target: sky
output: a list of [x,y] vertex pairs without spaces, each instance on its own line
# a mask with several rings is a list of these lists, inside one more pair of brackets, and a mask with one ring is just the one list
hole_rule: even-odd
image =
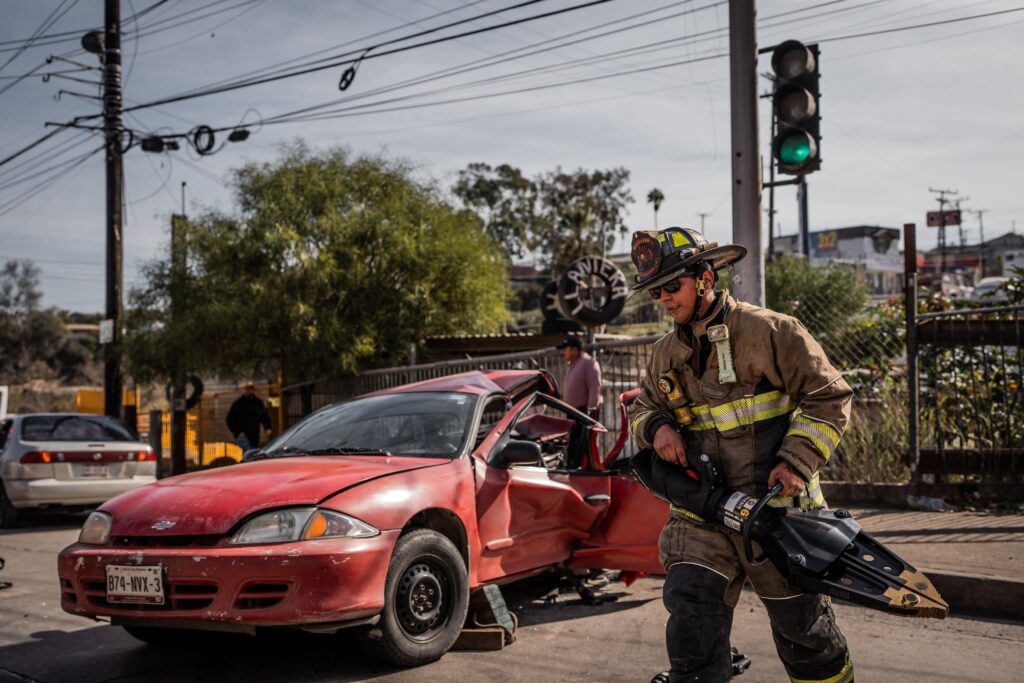
[[[122,50],[125,107],[152,103],[294,60],[291,65],[375,48],[359,66],[351,87],[338,91],[342,65],[258,85],[138,109],[125,115],[125,125],[143,133],[184,133],[201,124],[217,128],[247,124],[251,137],[232,144],[220,133],[213,154],[201,156],[188,149],[155,154],[133,147],[124,155],[126,185],[123,239],[125,291],[139,284],[142,264],[167,255],[170,214],[184,210],[236,210],[229,183],[231,168],[277,159],[281,145],[301,139],[315,149],[347,145],[354,153],[383,154],[411,161],[420,175],[448,188],[468,163],[511,164],[530,176],[548,171],[624,167],[630,171],[629,230],[652,228],[654,215],[645,198],[653,187],[665,193],[658,224],[702,227],[709,240],[732,241],[727,0],[616,0],[377,58],[372,55],[427,40],[580,5],[587,0],[542,0],[480,19],[482,14],[519,4],[509,0],[122,0],[124,30]],[[1024,101],[1024,10],[1009,0],[763,0],[757,3],[759,48],[793,39],[821,45],[821,170],[808,176],[810,229],[917,222],[919,249],[936,246],[936,230],[925,227],[925,212],[938,208],[936,189],[957,190],[962,209],[981,210],[986,240],[1024,226],[1024,192],[1020,191]],[[0,168],[0,261],[31,258],[41,270],[43,305],[84,312],[102,312],[105,298],[105,166],[97,133],[67,129]],[[97,57],[80,49],[79,35],[102,24],[103,0],[5,0],[0,38],[0,160],[54,129],[44,125],[100,112],[96,72]],[[795,188],[776,189],[776,234],[794,234],[799,223]],[[278,114],[335,101],[326,111],[374,103],[340,117],[269,123]],[[470,65],[478,68],[376,94],[377,89]],[[761,153],[768,158],[770,104],[760,99]],[[978,242],[979,215],[965,212],[965,241]],[[413,39],[379,45],[465,18],[473,21]],[[763,54],[757,71],[770,74],[770,54]],[[48,22],[36,44],[24,43]]]

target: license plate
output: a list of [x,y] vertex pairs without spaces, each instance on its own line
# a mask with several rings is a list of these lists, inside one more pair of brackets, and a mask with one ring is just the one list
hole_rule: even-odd
[[99,477],[104,478],[109,476],[109,468],[105,465],[85,464],[80,466],[80,476],[85,477]]
[[165,604],[161,566],[133,566],[107,565],[106,569],[107,589],[107,601],[114,603],[130,603]]

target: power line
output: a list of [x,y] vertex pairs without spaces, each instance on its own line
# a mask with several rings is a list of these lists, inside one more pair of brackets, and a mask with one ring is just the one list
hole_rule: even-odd
[[34,187],[27,190],[19,195],[4,203],[0,204],[0,216],[5,215],[55,183],[59,180],[67,175],[95,154],[104,150],[106,145],[101,146],[77,158],[72,164],[64,166],[61,171],[44,180]]
[[69,0],[62,0],[57,7],[46,18],[43,23],[32,35],[25,43],[15,50],[13,55],[5,62],[0,67],[0,72],[25,51],[35,43],[39,35],[43,34],[46,30],[62,17],[77,4],[78,0],[70,0],[70,4],[65,9],[64,6]]
[[[418,48],[442,43],[507,27],[554,16],[611,2],[616,0],[591,0],[577,5],[460,33],[389,50],[367,54],[367,50],[375,50],[378,46],[371,46],[365,49],[358,59],[349,58],[344,55],[336,56],[341,60],[318,66],[292,71],[288,73],[254,79],[188,94],[169,97],[153,101],[125,109],[126,112],[230,91],[303,75],[379,57],[383,57]],[[486,16],[500,11],[504,11],[547,0],[528,0],[523,3],[482,15]],[[474,17],[430,30],[432,32],[449,26],[479,19],[481,17]],[[385,45],[408,40],[409,36],[381,43]],[[345,55],[354,54],[359,51],[351,51]]]
[[64,127],[58,127],[45,134],[36,140],[16,152],[1,160],[0,161],[0,166],[2,166],[17,158],[63,131]]
[[873,36],[885,34],[949,24],[1024,11],[1024,6],[1003,10],[996,11],[975,15],[906,26],[860,33],[824,38],[819,39],[812,42],[835,42],[839,41]]

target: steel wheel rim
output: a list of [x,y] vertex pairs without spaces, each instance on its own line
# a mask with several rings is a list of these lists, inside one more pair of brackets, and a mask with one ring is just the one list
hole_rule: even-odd
[[452,608],[453,580],[449,571],[443,564],[432,558],[420,558],[405,569],[398,581],[395,597],[396,611],[400,628],[411,639],[422,642],[433,639],[448,623]]

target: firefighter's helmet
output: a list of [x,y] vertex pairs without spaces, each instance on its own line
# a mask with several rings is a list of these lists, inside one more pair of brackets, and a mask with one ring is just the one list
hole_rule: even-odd
[[709,242],[696,230],[689,228],[672,227],[657,231],[635,231],[632,238],[631,257],[637,271],[632,290],[637,291],[659,286],[675,278],[698,273],[699,264],[705,263],[717,271],[742,259],[748,251],[745,247],[737,245],[719,246],[717,242]]

